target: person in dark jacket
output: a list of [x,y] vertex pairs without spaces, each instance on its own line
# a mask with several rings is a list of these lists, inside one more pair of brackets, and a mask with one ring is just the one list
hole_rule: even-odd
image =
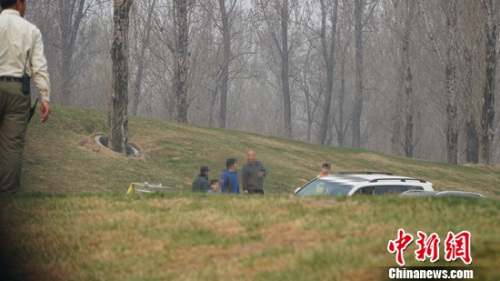
[[245,194],[264,194],[263,185],[263,179],[266,175],[266,170],[261,162],[257,161],[255,155],[255,151],[248,151],[247,156],[247,163],[243,166],[242,171],[242,186]]
[[206,192],[211,189],[210,188],[210,183],[208,177],[209,170],[208,167],[204,166],[200,168],[200,173],[198,177],[193,181],[192,190],[194,192]]
[[237,170],[236,172],[237,167],[237,163],[236,159],[232,158],[228,158],[230,159],[227,159],[226,164],[227,169],[222,172],[220,184],[222,193],[230,193],[239,194],[239,188]]

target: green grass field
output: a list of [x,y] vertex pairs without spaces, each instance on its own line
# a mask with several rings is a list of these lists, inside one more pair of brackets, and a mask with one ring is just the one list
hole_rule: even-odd
[[[14,196],[0,198],[1,279],[12,280],[342,280],[383,280],[388,267],[396,267],[395,255],[387,251],[387,242],[397,238],[397,230],[401,228],[416,237],[417,231],[438,234],[441,239],[440,260],[436,263],[416,261],[414,252],[417,248],[415,241],[403,252],[408,266],[465,266],[462,261],[448,262],[444,261],[444,241],[448,232],[470,231],[475,280],[500,280],[500,173],[498,167],[481,167],[457,166],[383,155],[369,151],[319,146],[289,140],[234,131],[226,131],[132,117],[129,123],[129,141],[141,148],[143,156],[140,160],[121,157],[93,144],[90,136],[105,133],[106,113],[89,110],[54,106],[51,120],[45,125],[34,122],[30,125],[24,159],[22,191]],[[293,190],[315,176],[323,162],[330,162],[334,171],[375,170],[430,180],[438,191],[448,189],[482,192],[489,200],[446,198],[357,197],[353,198],[296,198],[291,195]],[[227,157],[236,157],[242,166],[245,161],[245,152],[252,148],[269,171],[265,181],[266,196],[259,197],[190,194],[190,185],[202,164],[211,167],[211,178],[218,178]],[[130,182],[158,182],[173,188],[169,191],[155,194],[126,194]]]

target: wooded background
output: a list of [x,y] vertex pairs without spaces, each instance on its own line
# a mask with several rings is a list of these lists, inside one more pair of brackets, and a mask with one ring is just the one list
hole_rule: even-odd
[[[325,145],[368,149],[394,155],[460,164],[467,162],[489,164],[500,162],[498,105],[494,98],[497,93],[497,33],[499,0],[440,0],[204,0],[142,0],[131,3],[128,36],[128,114],[166,120],[280,136]],[[52,85],[52,102],[61,105],[107,110],[111,95],[112,68],[111,50],[114,35],[113,14],[113,1],[95,0],[39,0],[29,2],[26,18],[36,24],[42,32]]]

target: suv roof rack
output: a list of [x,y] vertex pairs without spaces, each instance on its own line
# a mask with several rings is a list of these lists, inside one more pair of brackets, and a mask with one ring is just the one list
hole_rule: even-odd
[[410,181],[418,181],[422,183],[426,183],[426,181],[422,179],[412,178],[400,178],[394,177],[396,178],[379,178],[371,180],[368,182],[375,183],[373,182],[386,181],[399,181],[403,182]]
[[363,174],[372,175],[376,174],[387,175],[392,176],[393,174],[389,172],[373,171],[355,171],[353,172],[339,172],[338,174],[342,175],[351,174]]

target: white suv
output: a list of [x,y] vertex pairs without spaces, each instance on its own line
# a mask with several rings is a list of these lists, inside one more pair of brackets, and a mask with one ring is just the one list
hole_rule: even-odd
[[311,181],[304,186],[295,190],[295,195],[304,196],[321,195],[344,196],[351,196],[356,194],[371,195],[380,195],[399,194],[411,190],[433,191],[432,183],[419,179],[407,177],[396,176],[390,173],[376,172],[341,172],[341,173],[324,177],[317,178]]

